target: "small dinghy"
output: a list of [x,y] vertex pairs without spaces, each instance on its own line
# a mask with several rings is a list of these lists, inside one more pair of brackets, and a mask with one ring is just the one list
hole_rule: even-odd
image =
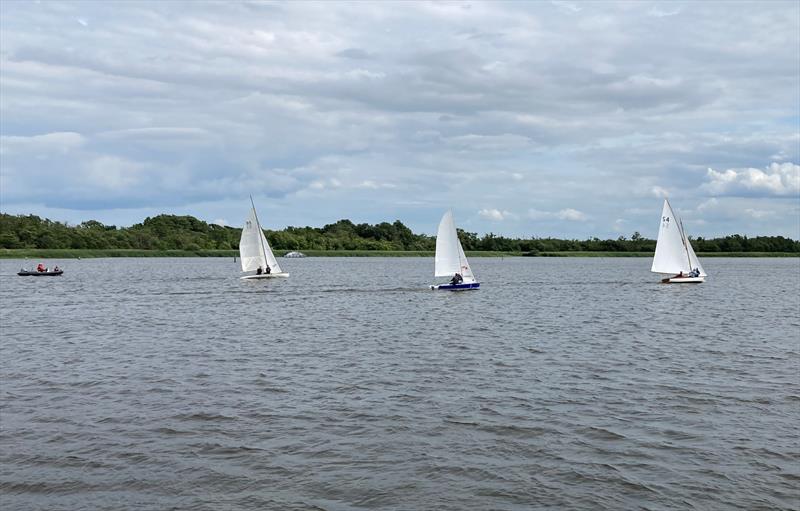
[[32,271],[23,269],[16,274],[19,276],[59,276],[64,273],[62,269],[51,271],[46,271],[42,272],[38,271]]
[[239,277],[244,280],[248,280],[289,277],[289,273],[282,271],[266,239],[257,216],[254,204],[251,196],[251,203],[252,207],[249,215],[242,230],[239,247],[242,272],[257,272]]
[[458,291],[478,289],[480,285],[476,280],[470,268],[457,234],[452,212],[448,210],[444,215],[439,225],[436,242],[435,265],[434,277],[447,277],[451,279],[448,283],[431,285],[429,289],[436,290]]
[[663,283],[702,283],[707,275],[699,261],[683,228],[682,222],[674,213],[669,202],[665,199],[662,211],[661,221],[654,258],[650,272],[673,275],[660,280]]

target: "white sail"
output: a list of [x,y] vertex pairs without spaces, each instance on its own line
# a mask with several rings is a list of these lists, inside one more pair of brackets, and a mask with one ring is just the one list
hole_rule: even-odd
[[281,270],[271,250],[258,221],[254,206],[248,216],[243,227],[239,245],[242,272],[255,271],[260,267],[265,270],[268,264],[272,273],[280,273]]
[[240,239],[239,247],[242,272],[255,271],[258,267],[265,268],[267,263],[264,250],[262,248],[261,242],[259,234],[260,230],[256,217],[255,209],[252,207],[243,227]]
[[458,244],[458,248],[461,265],[461,274],[465,283],[471,283],[476,281],[468,262],[466,256],[460,243],[457,239]]
[[678,219],[676,218],[668,201],[665,200],[662,210],[660,226],[655,253],[651,269],[652,272],[661,273],[676,274],[680,272],[688,273],[691,269],[689,267],[689,261],[685,246],[682,232]]
[[266,256],[266,259],[272,273],[281,273],[282,271],[261,228],[259,226],[259,231],[263,245]]
[[453,216],[451,211],[447,211],[443,216],[439,225],[436,242],[435,265],[435,277],[451,277],[457,273],[461,274],[465,283],[470,283],[475,281],[475,279],[458,238]]
[[691,269],[695,269],[696,268],[699,272],[699,276],[703,277],[707,276],[694,251],[692,247],[690,242],[687,237],[685,240],[685,245],[688,253]]
[[702,276],[706,276],[694,252],[688,239],[683,230],[681,222],[674,213],[669,202],[665,199],[661,217],[661,221],[654,258],[651,269],[654,273],[675,274],[682,272],[687,274],[697,267]]

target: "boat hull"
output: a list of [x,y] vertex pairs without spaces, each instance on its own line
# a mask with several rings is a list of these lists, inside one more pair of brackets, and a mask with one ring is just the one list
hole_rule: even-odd
[[59,276],[63,274],[63,269],[58,271],[41,272],[33,271],[27,271],[23,272],[21,271],[16,274],[19,276]]
[[245,280],[255,280],[275,278],[287,278],[290,274],[287,272],[282,272],[280,273],[258,274],[242,276],[240,279]]
[[476,282],[471,283],[453,284],[430,285],[431,290],[461,291],[470,290],[476,290],[480,288],[480,283]]
[[674,284],[687,283],[694,284],[703,283],[705,279],[704,277],[674,277],[672,278],[665,278],[661,280],[661,283],[667,283]]

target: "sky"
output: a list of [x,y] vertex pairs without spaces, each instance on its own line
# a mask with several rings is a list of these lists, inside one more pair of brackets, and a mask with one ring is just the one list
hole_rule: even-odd
[[33,214],[74,224],[90,219],[124,227],[160,213],[189,214],[210,222],[241,227],[252,195],[264,228],[329,224],[341,218],[370,223],[400,219],[416,232],[434,234],[443,211],[452,208],[458,226],[474,233],[575,238],[630,236],[634,231],[655,238],[664,196],[669,199],[691,236],[780,235],[800,239],[800,2],[387,2],[62,2],[0,1],[0,211],[16,214]]

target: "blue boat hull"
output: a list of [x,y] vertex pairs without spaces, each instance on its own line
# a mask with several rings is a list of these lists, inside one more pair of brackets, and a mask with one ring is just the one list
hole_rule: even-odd
[[452,284],[431,285],[429,289],[435,290],[439,290],[458,291],[478,289],[481,284],[477,282],[472,283]]

